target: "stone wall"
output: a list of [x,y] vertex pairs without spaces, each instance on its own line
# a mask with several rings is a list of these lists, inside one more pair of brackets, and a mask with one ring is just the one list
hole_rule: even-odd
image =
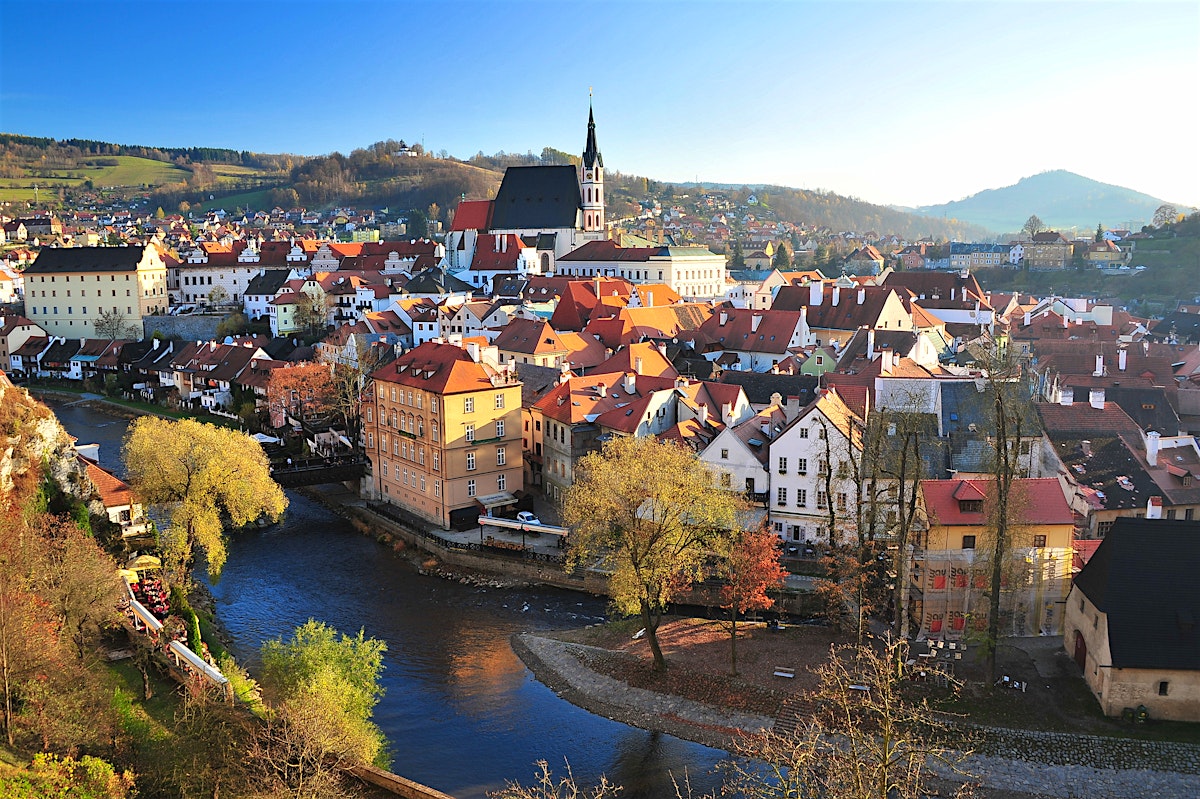
[[177,337],[185,341],[210,341],[215,339],[217,327],[224,318],[225,314],[202,315],[198,313],[184,316],[148,316],[143,318],[143,338],[150,338],[156,332],[167,338]]
[[980,737],[976,750],[980,753],[1052,765],[1072,765],[1103,769],[1145,769],[1200,775],[1200,746],[1193,744],[1035,731],[995,728],[975,728]]

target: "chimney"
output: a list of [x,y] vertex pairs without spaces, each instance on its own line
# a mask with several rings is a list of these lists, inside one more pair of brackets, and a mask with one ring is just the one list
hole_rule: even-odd
[[1031,323],[1031,313],[1027,311],[1024,313],[1023,326],[1028,327]]
[[1085,457],[1091,457],[1093,453],[1090,440],[1083,440],[1080,442],[1081,450]]
[[1162,497],[1155,496],[1148,499],[1145,519],[1162,519]]
[[799,396],[793,395],[788,395],[786,402],[782,407],[785,415],[785,420],[789,423],[799,416],[800,408],[800,400]]
[[698,421],[701,426],[706,426],[708,422],[709,410],[707,404],[701,404],[698,409]]
[[1105,400],[1105,391],[1102,387],[1098,389],[1090,389],[1089,394],[1089,403],[1093,409],[1101,410],[1104,408]]
[[751,327],[752,333],[757,331],[761,323],[762,319],[761,315],[757,314],[752,314]]
[[955,299],[956,288],[955,287],[951,287],[950,297],[950,301]]
[[881,366],[881,375],[889,375],[892,371],[894,364],[894,352],[890,349],[883,349],[881,352],[882,361]]
[[836,283],[834,283],[832,288],[831,303],[834,307],[838,306],[840,298],[840,286]]
[[773,392],[770,397],[770,405],[782,408],[783,404],[783,399],[781,394],[777,392]]
[[667,347],[665,341],[659,341],[656,346],[660,354],[665,358],[667,354]]
[[607,396],[607,386],[604,384],[600,384],[596,386],[596,389],[599,397],[603,398]]
[[728,312],[723,309],[720,313],[720,317],[719,322],[720,326],[726,325],[728,321]]
[[809,287],[810,291],[809,298],[809,305],[820,306],[823,301],[823,281],[817,280],[809,282]]
[[865,288],[859,288],[857,296],[857,305],[863,305],[865,301]]
[[1104,373],[1104,356],[1101,354],[1095,356],[1096,358],[1096,367],[1093,373],[1093,377],[1101,377]]
[[599,276],[596,276],[594,280],[594,292],[596,297],[599,298],[601,291],[601,280]]
[[875,354],[875,330],[869,327],[867,335],[867,344],[866,357],[868,361],[874,360]]
[[1059,404],[1063,406],[1070,406],[1073,404],[1074,392],[1072,387],[1068,387],[1060,390],[1060,395]]
[[155,338],[153,339],[152,340],[152,350],[157,350],[159,345],[159,339]]
[[653,296],[653,291],[647,291],[647,301],[646,303],[647,307],[654,307]]
[[732,426],[734,422],[733,415],[733,407],[732,403],[727,402],[722,404],[721,408],[722,414],[721,418],[723,423],[728,426]]
[[479,346],[477,342],[466,342],[465,348],[473,361],[477,363],[479,362],[480,354]]
[[640,356],[635,358],[634,365],[634,370],[636,374],[641,375],[643,372],[643,360]]
[[508,235],[501,235],[501,246],[500,251],[503,253],[507,251],[507,245]]
[[1120,349],[1118,352],[1118,365],[1119,371],[1123,372],[1126,370],[1127,362],[1127,349]]
[[623,388],[626,394],[634,394],[636,391],[636,374],[632,372],[624,373]]
[[1158,457],[1160,449],[1160,434],[1155,431],[1150,431],[1146,433],[1146,456],[1147,462],[1150,467],[1156,467],[1158,462]]
[[501,242],[502,236],[496,235],[494,239],[494,252],[501,252]]

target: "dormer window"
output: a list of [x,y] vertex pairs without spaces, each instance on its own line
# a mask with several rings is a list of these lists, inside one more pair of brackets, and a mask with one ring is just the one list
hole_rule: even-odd
[[970,499],[968,500],[959,500],[959,509],[961,513],[981,513],[983,509],[983,504],[982,500],[976,499]]

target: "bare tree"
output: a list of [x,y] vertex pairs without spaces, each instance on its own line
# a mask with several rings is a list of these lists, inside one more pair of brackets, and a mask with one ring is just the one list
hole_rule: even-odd
[[1042,220],[1036,214],[1030,216],[1026,221],[1022,227],[1022,232],[1026,233],[1031,238],[1038,233],[1044,230],[1045,226]]
[[124,314],[114,307],[111,311],[102,310],[99,316],[93,320],[93,328],[97,337],[104,339],[116,339],[133,338],[138,334],[137,327],[131,323]]
[[821,683],[814,696],[817,713],[795,733],[784,735],[773,732],[743,739],[734,759],[725,764],[725,793],[755,799],[786,799],[815,796],[831,799],[915,799],[930,794],[931,764],[940,763],[956,773],[965,754],[942,745],[947,727],[936,719],[926,699],[915,697],[912,687],[893,665],[905,660],[903,643],[890,643],[880,651],[864,646],[834,649],[830,660],[816,672]]
[[1161,228],[1175,221],[1178,217],[1178,212],[1175,206],[1168,204],[1161,204],[1155,211],[1152,220],[1153,227]]

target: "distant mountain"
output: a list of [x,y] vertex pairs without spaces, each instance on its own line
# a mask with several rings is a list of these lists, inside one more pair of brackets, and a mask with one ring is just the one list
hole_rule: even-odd
[[1130,189],[1103,183],[1063,170],[1054,170],[1021,179],[1016,184],[1002,188],[985,190],[961,200],[917,208],[915,212],[927,216],[958,220],[983,226],[997,233],[1018,232],[1031,215],[1037,215],[1050,229],[1093,231],[1099,222],[1108,227],[1125,227],[1135,230],[1150,222],[1156,209],[1166,201]]

